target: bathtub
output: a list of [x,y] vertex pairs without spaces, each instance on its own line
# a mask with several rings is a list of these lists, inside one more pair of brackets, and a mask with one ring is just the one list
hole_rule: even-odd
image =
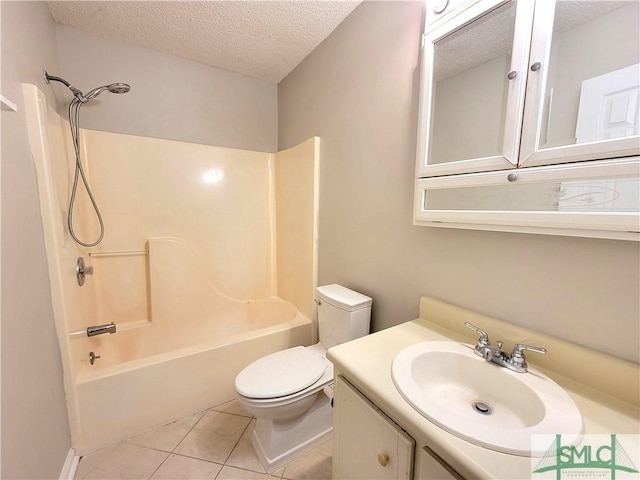
[[[245,366],[264,355],[287,348],[311,344],[311,321],[299,312],[294,305],[275,297],[261,300],[241,301],[227,297],[215,287],[196,250],[180,238],[152,238],[147,241],[146,250],[137,254],[117,255],[104,254],[89,259],[103,275],[87,281],[95,281],[94,289],[99,296],[106,296],[99,281],[113,284],[127,272],[131,277],[126,284],[132,300],[141,296],[139,291],[148,291],[148,304],[142,308],[125,308],[118,314],[117,305],[111,308],[111,317],[104,317],[106,300],[100,310],[102,320],[116,323],[116,333],[88,337],[84,331],[70,332],[72,367],[74,372],[77,410],[74,446],[80,454],[88,453],[151,427],[165,423],[234,398],[234,378]],[[120,302],[127,304],[127,295],[117,291]],[[91,364],[90,351],[99,357]],[[137,265],[140,270],[139,275],[131,275]],[[125,316],[124,311],[132,311],[134,316]]]
[[[234,378],[245,366],[264,355],[293,346],[309,344],[311,339],[311,322],[303,316],[290,304],[276,299],[239,304],[236,314],[240,317],[225,319],[231,323],[241,318],[246,331],[223,338],[202,339],[197,345],[126,361],[120,360],[113,365],[101,366],[99,358],[94,366],[79,370],[76,383],[77,421],[74,447],[81,456],[151,427],[165,423],[234,398]],[[104,344],[120,335],[126,337],[126,330],[99,340]],[[108,350],[103,349],[99,354],[108,356]],[[119,346],[121,351],[127,349],[125,344]]]
[[[100,201],[107,228],[104,240],[98,247],[82,248],[71,241],[66,225],[66,209],[75,160],[66,122],[47,103],[43,94],[33,85],[24,85],[25,109],[38,186],[53,310],[63,369],[72,445],[78,455],[85,455],[140,432],[235,398],[234,378],[248,364],[264,355],[295,346],[312,344],[313,336],[316,243],[314,237],[301,242],[300,230],[307,218],[316,219],[314,202],[289,229],[284,219],[276,235],[275,213],[278,184],[272,177],[273,154],[101,132],[82,130],[83,157],[95,195]],[[80,201],[76,209],[81,237],[92,238],[96,228],[91,208]],[[87,337],[87,327],[115,322],[117,333]],[[76,279],[76,264],[79,256],[94,270],[80,287]],[[202,174],[213,169],[225,170],[225,181],[215,186],[202,181]],[[292,245],[276,252],[276,236],[283,245],[288,236],[296,238]],[[311,166],[317,153],[317,141],[304,148],[311,152]],[[310,155],[296,151],[292,153],[298,165]],[[284,207],[300,208],[299,194],[294,202],[284,202]],[[282,218],[292,217],[285,211]]]

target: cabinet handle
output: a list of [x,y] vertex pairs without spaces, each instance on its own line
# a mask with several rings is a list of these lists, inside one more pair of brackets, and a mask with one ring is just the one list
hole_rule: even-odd
[[389,455],[386,453],[379,453],[377,456],[378,461],[381,466],[385,468],[389,461]]
[[511,173],[507,175],[507,180],[510,182],[514,182],[516,181],[518,176],[517,175],[516,173]]
[[538,71],[541,67],[541,62],[536,62],[532,64],[530,68],[532,72],[533,71]]
[[517,75],[517,71],[516,70],[512,70],[507,74],[507,78],[510,80],[515,79]]

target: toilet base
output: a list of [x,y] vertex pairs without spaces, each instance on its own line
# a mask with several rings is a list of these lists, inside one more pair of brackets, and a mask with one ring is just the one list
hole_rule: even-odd
[[256,455],[267,473],[272,473],[276,470],[288,464],[330,438],[332,429],[332,411],[330,400],[321,390],[317,395],[316,400],[306,413],[297,418],[286,420],[277,420],[257,418],[256,427],[252,435],[252,442]]

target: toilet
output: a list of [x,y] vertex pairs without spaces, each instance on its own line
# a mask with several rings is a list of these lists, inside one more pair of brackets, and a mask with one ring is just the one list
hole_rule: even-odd
[[329,438],[332,430],[332,398],[333,366],[326,358],[327,348],[367,335],[369,331],[372,299],[364,295],[339,285],[333,284],[317,287],[316,295],[319,343],[308,347],[298,346],[274,353],[261,358],[249,365],[238,374],[235,381],[236,395],[241,405],[258,419],[251,440],[256,453],[266,471],[270,473],[289,463]]

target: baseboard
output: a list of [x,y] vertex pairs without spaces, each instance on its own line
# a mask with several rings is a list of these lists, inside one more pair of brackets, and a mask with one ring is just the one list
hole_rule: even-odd
[[75,449],[71,448],[68,453],[58,480],[73,480],[79,463],[80,457],[75,454]]

